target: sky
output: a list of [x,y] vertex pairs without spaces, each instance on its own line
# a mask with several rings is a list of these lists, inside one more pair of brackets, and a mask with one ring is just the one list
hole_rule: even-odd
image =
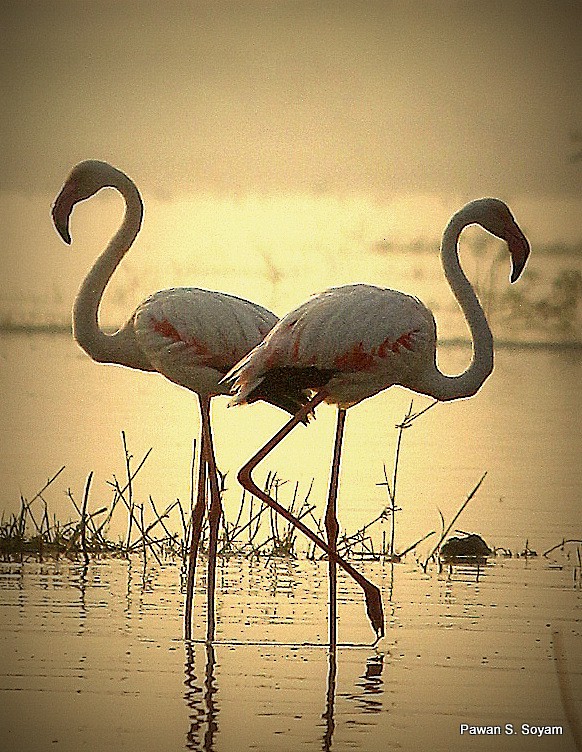
[[[75,288],[119,221],[120,203],[102,198],[74,211],[74,254],[63,247],[49,221],[50,205],[73,164],[88,158],[105,159],[129,174],[137,183],[146,203],[146,222],[138,240],[143,249],[129,254],[111,285],[140,279],[138,293],[174,284],[215,285],[182,269],[206,270],[229,263],[233,248],[239,249],[240,267],[272,277],[308,261],[306,247],[342,251],[352,242],[355,263],[340,265],[322,284],[355,281],[361,250],[395,238],[438,237],[449,215],[470,199],[492,194],[509,202],[534,242],[582,240],[582,160],[572,160],[582,144],[582,72],[582,2],[515,0],[367,1],[262,0],[173,2],[81,0],[33,0],[0,3],[3,142],[0,175],[0,218],[4,231],[0,249],[5,273],[0,283],[0,317],[25,298],[69,311]],[[309,281],[286,301],[296,304],[321,284]],[[226,291],[244,295],[245,286],[236,283]],[[320,263],[329,270],[330,250]],[[159,267],[148,277],[146,265]],[[166,273],[175,259],[175,274]]]
[[61,0],[2,3],[1,17],[5,40],[0,51],[3,76],[4,155],[0,186],[8,190],[52,192],[73,163],[92,156],[107,159],[139,178],[141,187],[167,199],[184,192],[210,192],[221,195],[279,192],[361,194],[383,199],[397,192],[580,194],[582,170],[568,161],[576,147],[571,134],[582,131],[582,3],[562,0],[552,2],[504,0],[383,1],[243,0],[236,2],[149,2]]

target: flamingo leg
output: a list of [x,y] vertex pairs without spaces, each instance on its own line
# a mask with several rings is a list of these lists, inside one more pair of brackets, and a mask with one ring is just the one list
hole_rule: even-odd
[[218,481],[218,477],[213,445],[210,417],[210,398],[203,398],[201,402],[202,426],[206,450],[206,458],[210,487],[209,528],[208,567],[207,586],[207,643],[214,641],[215,623],[215,602],[216,568],[218,537],[220,519],[222,514],[222,506]]
[[[334,450],[325,520],[328,545],[333,552],[337,554],[337,542],[339,530],[339,525],[337,515],[337,499],[339,484],[339,475],[342,445],[346,416],[346,409],[338,408]],[[329,569],[329,634],[330,648],[334,649],[337,644],[337,568],[336,561],[330,555],[328,559]]]
[[184,621],[184,636],[186,640],[190,640],[192,636],[192,615],[195,581],[195,574],[198,552],[206,506],[206,474],[207,464],[204,432],[201,430],[198,464],[197,497],[192,513],[190,546],[189,552]]
[[276,511],[326,553],[339,566],[361,586],[364,591],[368,617],[378,638],[384,636],[384,617],[380,590],[337,554],[333,549],[308,527],[272,498],[255,483],[252,477],[252,472],[255,468],[287,435],[313,411],[315,407],[323,401],[327,395],[325,390],[320,390],[317,395],[302,407],[293,418],[274,435],[240,470],[237,477],[242,486],[248,491],[263,501]]

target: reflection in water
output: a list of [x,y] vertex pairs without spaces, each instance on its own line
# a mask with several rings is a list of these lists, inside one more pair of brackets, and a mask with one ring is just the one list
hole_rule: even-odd
[[392,559],[389,562],[389,578],[387,583],[383,581],[383,599],[388,603],[393,613],[394,593],[394,569],[395,563]]
[[[366,662],[365,671],[356,685],[361,690],[344,696],[353,701],[358,705],[358,710],[364,713],[379,713],[383,707],[381,696],[384,690],[382,675],[384,664],[384,655],[380,654],[369,657]],[[326,708],[322,716],[325,722],[325,728],[321,747],[324,752],[332,750],[333,735],[336,727],[335,720],[335,699],[337,680],[337,659],[336,650],[331,650],[328,657],[328,669],[326,703]]]
[[447,580],[467,581],[468,582],[473,581],[478,583],[482,577],[487,575],[487,568],[493,566],[493,561],[488,561],[487,557],[459,557],[455,560],[452,560],[445,563],[439,561],[439,574],[446,570],[446,574]]
[[187,688],[184,698],[191,712],[189,716],[190,726],[186,736],[186,748],[190,750],[202,750],[206,752],[212,752],[214,748],[214,740],[219,727],[217,721],[218,709],[214,696],[218,691],[214,674],[214,670],[216,662],[213,644],[206,643],[204,647],[206,652],[205,671],[203,687],[197,684],[197,677],[195,671],[195,649],[192,642],[185,642],[185,649],[186,654],[185,669],[186,678],[184,683]]
[[88,613],[86,599],[87,593],[88,577],[89,563],[84,562],[78,569],[78,571],[73,570],[74,574],[71,581],[72,585],[78,589],[80,594],[78,614],[79,620],[79,625],[78,634],[82,635],[86,627]]
[[383,669],[384,654],[372,656],[367,660],[366,671],[363,677],[364,681],[359,686],[363,687],[365,692],[370,692],[376,694],[382,691],[381,687],[382,683],[381,677]]
[[[183,696],[188,709],[189,727],[186,736],[185,748],[199,752],[214,752],[218,744],[219,728],[218,719],[220,708],[216,700],[218,687],[215,675],[216,659],[214,647],[210,643],[200,644],[185,642],[184,683],[186,690]],[[385,656],[376,654],[367,658],[364,672],[356,684],[356,691],[342,696],[354,702],[358,712],[378,714],[383,708],[381,697],[384,691],[384,682],[382,678]],[[337,648],[329,651],[324,711],[321,715],[322,734],[320,747],[323,752],[332,752],[336,726],[335,712],[338,670]],[[196,674],[196,657],[205,659],[204,676]],[[239,676],[239,680],[253,682],[256,678],[251,670],[250,675],[244,672]],[[262,713],[257,709],[257,715],[271,716],[272,712]],[[253,718],[247,718],[249,725],[253,722]]]
[[[568,657],[574,656],[580,631],[581,590],[572,581],[572,564],[564,556],[563,567],[548,566],[547,560],[504,560],[482,572],[480,580],[422,574],[412,564],[394,566],[396,604],[388,604],[389,631],[384,646],[371,650],[358,641],[329,653],[323,645],[308,641],[321,622],[326,587],[323,569],[298,562],[295,603],[276,599],[280,618],[273,620],[265,582],[254,581],[249,598],[241,600],[241,586],[263,570],[255,564],[225,561],[227,587],[225,591],[225,637],[213,647],[182,641],[182,596],[176,583],[177,567],[153,568],[152,591],[143,592],[140,561],[132,568],[123,560],[95,561],[87,569],[79,562],[0,564],[0,697],[3,719],[0,725],[0,749],[46,750],[57,746],[79,750],[90,736],[95,748],[117,750],[120,746],[132,752],[185,749],[212,752],[224,749],[323,752],[430,748],[431,752],[463,751],[455,717],[464,717],[476,704],[488,718],[507,708],[511,715],[564,726],[563,750],[576,750],[566,723],[576,710],[578,676]],[[343,627],[350,635],[361,627],[361,605],[350,592],[343,607]],[[513,736],[512,752],[528,752],[531,746]],[[257,621],[235,630],[243,615]]]
[[378,713],[383,709],[382,696],[384,689],[382,675],[384,663],[384,654],[370,656],[367,660],[365,672],[356,685],[362,691],[350,695],[349,698],[357,703],[359,709],[364,713]]
[[337,668],[337,651],[335,645],[329,652],[328,660],[329,658],[328,670],[326,704],[326,708],[322,716],[325,722],[325,729],[322,744],[322,751],[327,752],[332,749],[332,740],[335,727],[334,714]]

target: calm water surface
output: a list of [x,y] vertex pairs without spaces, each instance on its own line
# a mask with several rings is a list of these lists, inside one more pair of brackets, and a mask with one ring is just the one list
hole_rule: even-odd
[[[141,562],[101,561],[86,567],[66,562],[0,565],[0,640],[1,748],[7,750],[182,750],[338,750],[460,750],[470,748],[524,751],[576,750],[560,694],[560,673],[570,710],[582,719],[582,669],[580,662],[582,592],[573,579],[573,562],[558,552],[553,560],[497,560],[477,576],[473,569],[424,574],[415,566],[367,565],[367,573],[382,585],[389,624],[386,638],[373,650],[359,595],[342,576],[340,586],[340,647],[330,656],[325,647],[325,563],[277,561],[254,563],[237,559],[222,562],[219,569],[218,630],[215,647],[181,640],[181,597],[177,566],[143,568]],[[513,725],[517,733],[480,743],[459,734],[460,725]],[[522,724],[562,727],[564,734],[533,739],[520,733]],[[203,634],[204,609],[202,593],[196,602],[197,632]]]

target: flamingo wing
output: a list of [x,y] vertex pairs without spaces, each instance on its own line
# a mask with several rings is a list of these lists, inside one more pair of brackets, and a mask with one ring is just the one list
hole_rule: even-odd
[[222,293],[196,288],[171,288],[154,294],[139,306],[133,317],[133,326],[138,343],[156,369],[172,381],[200,394],[227,394],[229,389],[218,383],[226,372],[260,342],[277,321],[277,317],[265,308],[240,298]]
[[[406,383],[412,373],[420,368],[428,353],[434,353],[436,330],[433,316],[419,300],[394,290],[361,284],[333,288],[314,296],[282,319],[271,331],[262,343],[230,371],[226,378],[232,383],[237,394],[233,402],[237,404],[263,397],[263,392],[268,391],[265,385],[276,373],[278,382],[283,374],[290,382],[294,375],[296,388],[315,388],[327,385],[334,402],[352,404],[396,383]],[[348,382],[351,386],[349,397],[345,394]]]

